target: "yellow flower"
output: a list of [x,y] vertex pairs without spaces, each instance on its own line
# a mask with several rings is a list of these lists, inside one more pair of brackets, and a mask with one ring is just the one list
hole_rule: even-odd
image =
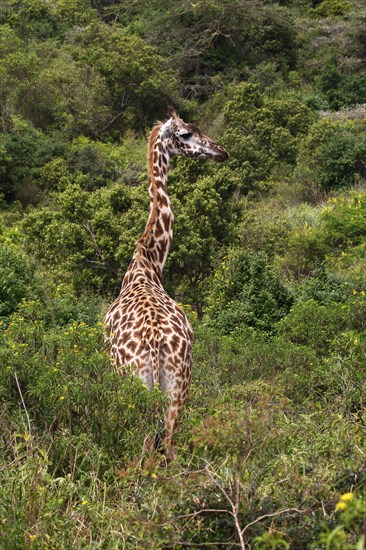
[[89,501],[83,500],[82,502],[82,506],[87,506],[88,502]]
[[341,511],[345,509],[347,507],[347,503],[342,501],[340,501],[336,504],[335,508],[337,511]]
[[64,396],[60,396],[59,400],[61,400],[61,401],[65,399],[65,397]]
[[352,492],[348,492],[341,495],[340,500],[340,501],[344,502],[348,503],[347,502],[351,501],[353,497],[353,493]]

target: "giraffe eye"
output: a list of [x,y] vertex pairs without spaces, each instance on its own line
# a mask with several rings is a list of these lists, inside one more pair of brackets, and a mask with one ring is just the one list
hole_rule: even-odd
[[183,139],[190,139],[188,138],[192,137],[192,133],[190,132],[185,132],[187,133],[183,133],[179,136]]

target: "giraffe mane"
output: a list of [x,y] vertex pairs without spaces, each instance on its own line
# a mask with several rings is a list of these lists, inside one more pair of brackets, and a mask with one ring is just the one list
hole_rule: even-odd
[[[156,188],[153,197],[153,202],[148,222],[143,233],[140,237],[137,242],[137,247],[139,254],[143,249],[147,244],[148,240],[153,230],[154,225],[158,216],[158,202],[156,192]],[[151,130],[149,138],[148,155],[147,154],[148,166],[148,170],[149,180],[154,179],[154,146],[161,128],[163,124],[161,121],[158,121]]]
[[148,169],[149,177],[153,177],[154,159],[154,146],[160,130],[163,123],[160,121],[158,121],[151,130],[149,138],[148,153]]

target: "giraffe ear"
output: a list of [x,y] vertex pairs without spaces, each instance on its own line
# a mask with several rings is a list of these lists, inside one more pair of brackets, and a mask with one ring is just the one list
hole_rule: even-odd
[[179,116],[175,110],[173,106],[169,105],[168,106],[168,115],[174,119],[174,120],[178,120],[179,118]]

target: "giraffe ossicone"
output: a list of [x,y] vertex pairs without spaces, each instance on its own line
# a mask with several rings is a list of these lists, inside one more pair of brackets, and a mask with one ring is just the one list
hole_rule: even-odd
[[164,267],[173,235],[173,213],[167,191],[167,179],[171,157],[176,154],[194,158],[209,158],[219,161],[227,160],[229,156],[226,150],[199,130],[195,124],[185,122],[173,111],[170,118],[164,123],[160,122],[155,125],[150,134],[148,152],[149,195],[150,199],[149,215],[144,232],[137,241],[132,260],[123,279],[120,294],[108,310],[104,320],[108,330],[111,356],[118,370],[123,374],[126,367],[130,365],[150,390],[154,384],[159,384],[163,392],[168,394],[168,403],[165,415],[165,451],[168,457],[173,457],[172,440],[178,418],[181,413],[188,394],[191,377],[193,333],[189,322],[182,308],[164,291],[161,280]]

